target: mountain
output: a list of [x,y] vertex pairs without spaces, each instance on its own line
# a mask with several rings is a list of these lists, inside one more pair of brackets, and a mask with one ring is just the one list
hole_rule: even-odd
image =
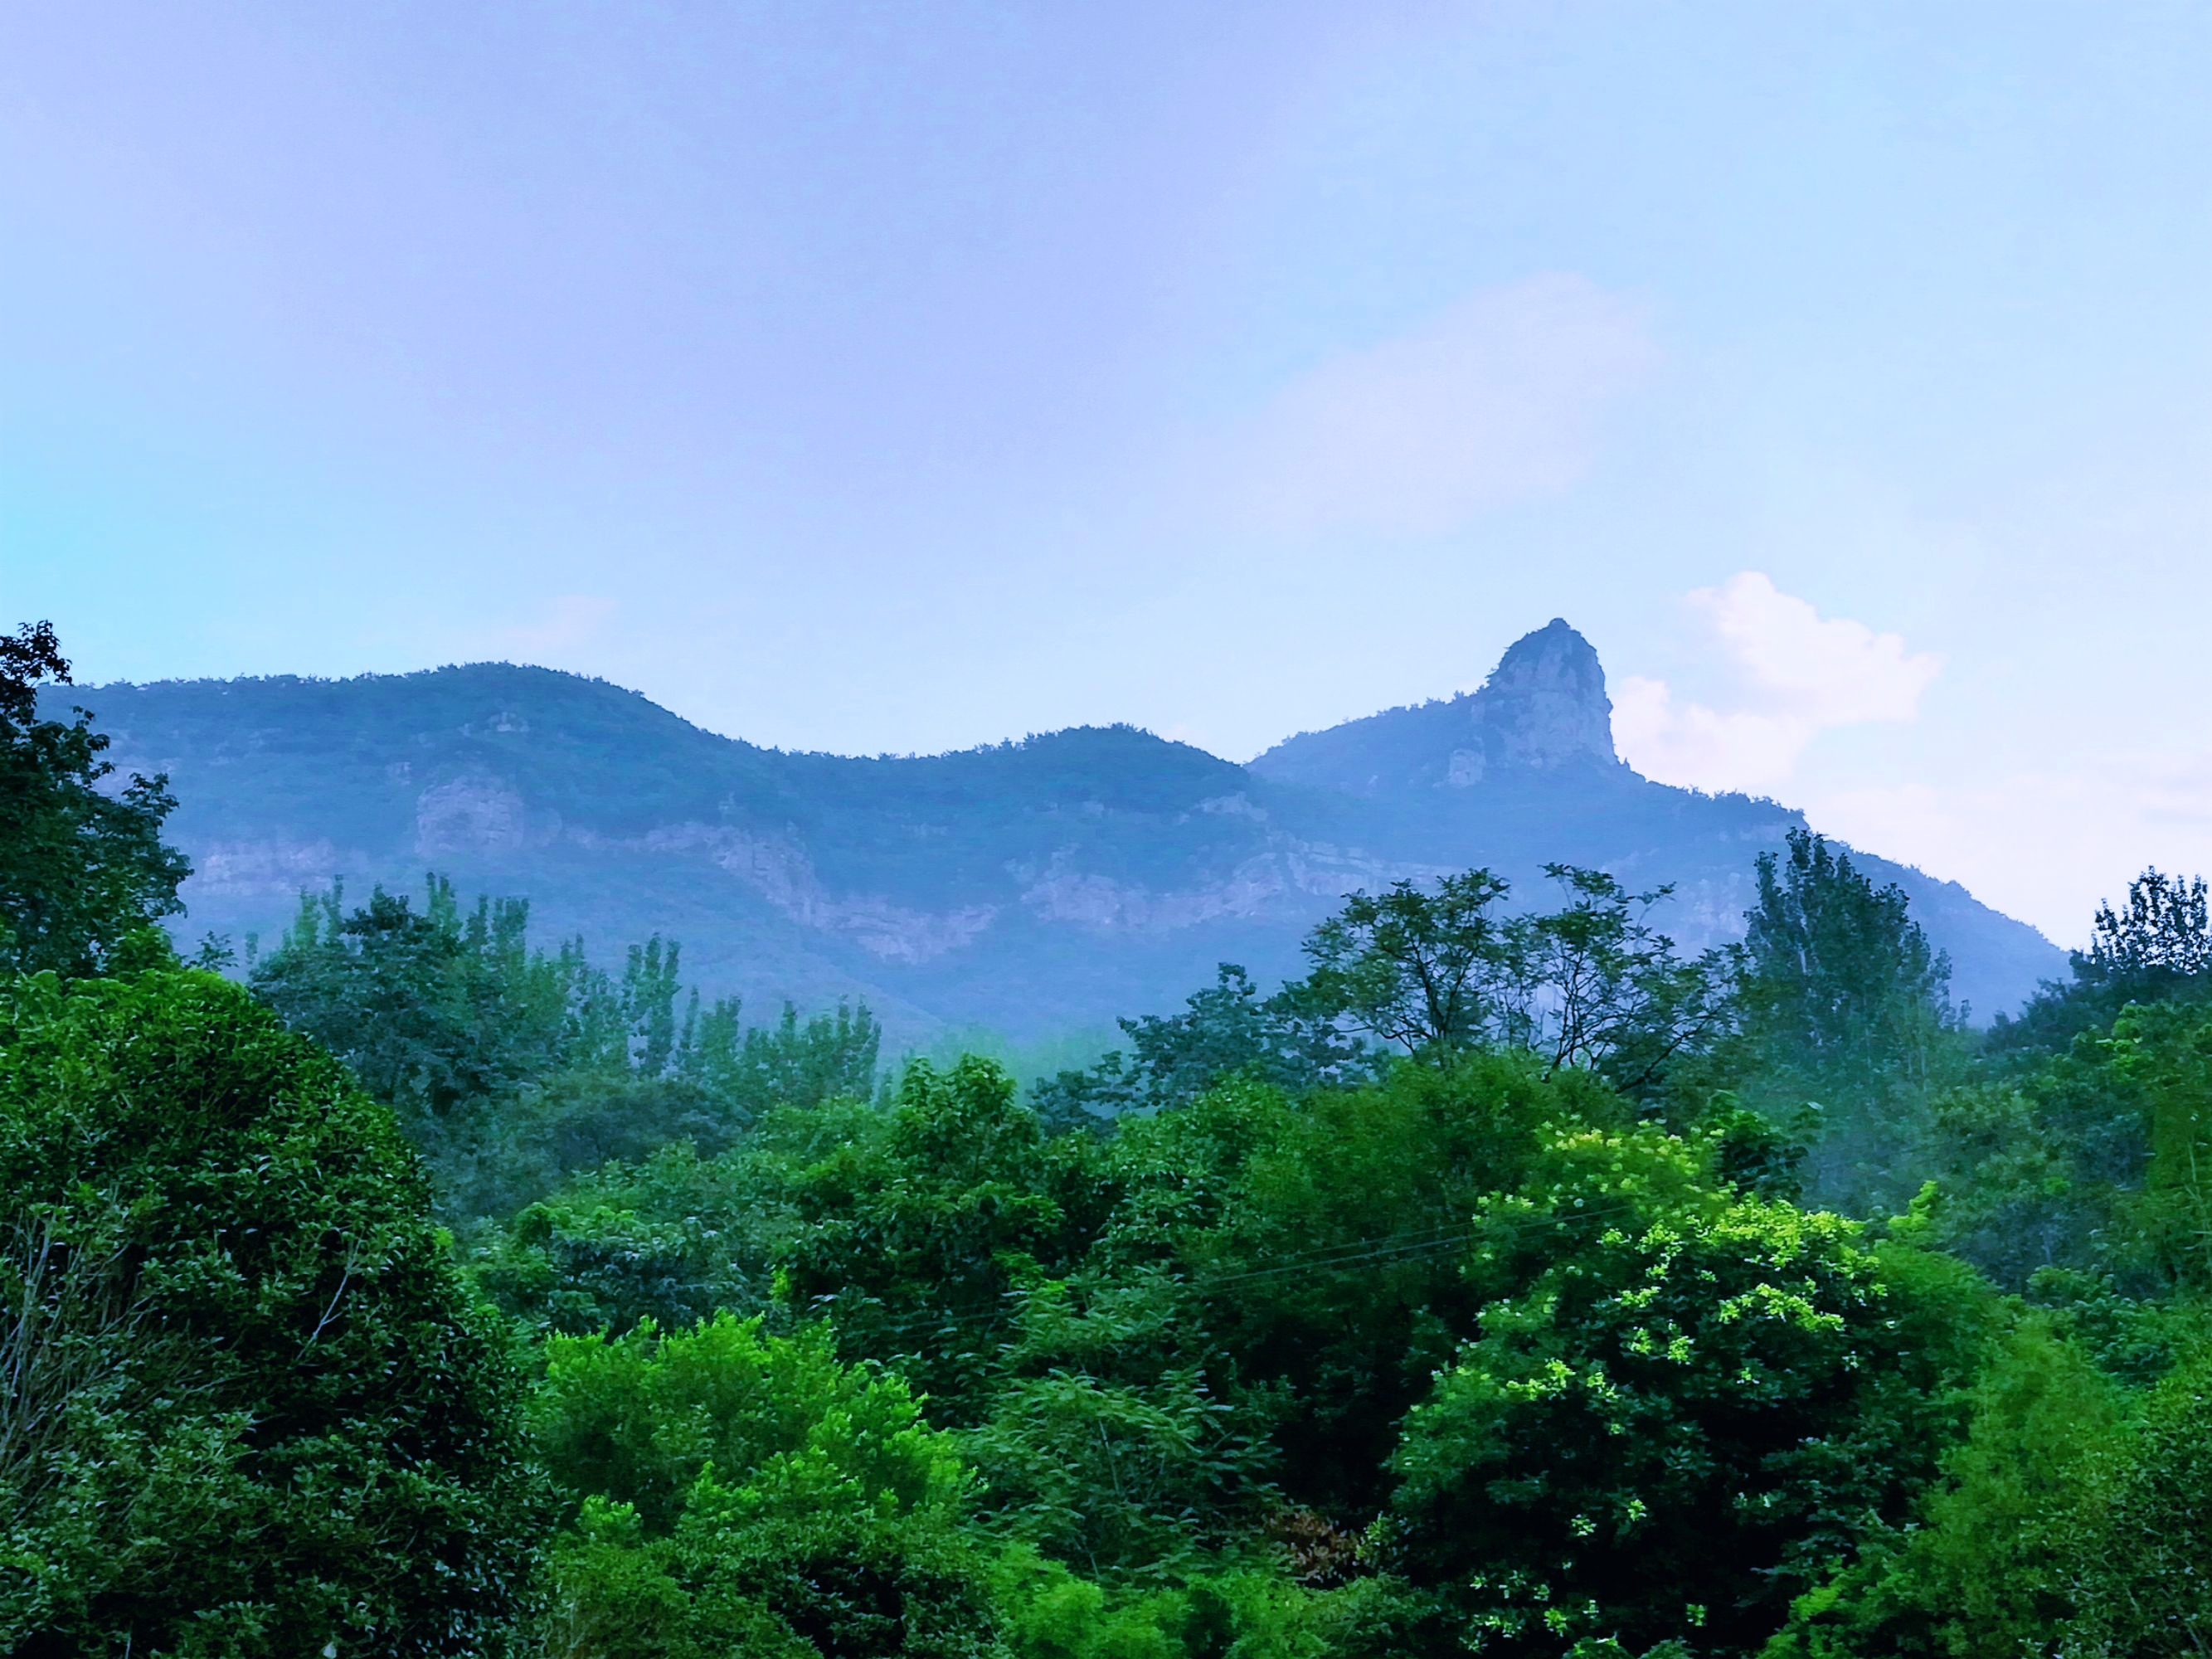
[[1557,619],[1511,646],[1477,692],[1351,720],[1318,733],[1303,733],[1277,745],[1250,763],[1254,774],[1280,782],[1316,786],[1374,798],[1405,789],[1468,787],[1503,771],[1617,767],[1603,670],[1593,647],[1563,619]]
[[[1602,665],[1579,633],[1559,620],[1516,642],[1480,690],[1293,737],[1243,767],[1128,726],[1079,728],[933,757],[869,758],[779,751],[706,732],[631,691],[552,670],[491,664],[336,681],[283,678],[64,688],[51,702],[91,708],[123,770],[167,771],[180,802],[171,833],[196,864],[181,933],[277,934],[309,887],[418,889],[426,869],[449,875],[462,890],[526,895],[545,935],[580,933],[603,957],[655,930],[683,941],[686,975],[768,1013],[786,996],[806,1008],[865,998],[896,1043],[980,1024],[1021,1038],[1104,1025],[1116,1014],[1171,1008],[1231,959],[1267,980],[1297,971],[1299,939],[1350,890],[1488,864],[1541,902],[1547,860],[1604,866],[1634,884],[1676,884],[1662,923],[1683,944],[1698,947],[1737,935],[1755,860],[1802,817],[1772,802],[1679,789],[1643,779],[1614,755]],[[1932,939],[1953,955],[1955,991],[1984,1013],[2014,1006],[2065,960],[2040,934],[1919,872],[1862,854],[1870,873],[1905,886]]]

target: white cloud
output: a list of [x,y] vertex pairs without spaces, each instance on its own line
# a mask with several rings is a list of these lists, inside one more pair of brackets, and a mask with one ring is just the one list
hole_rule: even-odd
[[1724,714],[1697,702],[1677,702],[1666,681],[1631,675],[1614,690],[1613,727],[1617,749],[1637,769],[1660,781],[1707,788],[1765,792],[1789,777],[1797,756],[1819,729],[1800,715],[1738,710]]
[[1228,470],[1233,516],[1266,532],[1298,535],[1341,529],[1430,535],[1451,529],[1483,507],[1564,490],[1589,466],[1597,416],[1606,404],[1639,380],[1657,359],[1639,307],[1581,276],[1553,274],[1472,294],[1406,335],[1326,361],[1284,386],[1240,439]]
[[1868,721],[1911,722],[1943,665],[1939,656],[1911,651],[1902,638],[1848,619],[1825,618],[1806,600],[1779,592],[1764,574],[1747,572],[1686,596],[1686,605],[1736,680],[1737,695],[1721,708],[1679,696],[1664,679],[1626,676],[1613,689],[1615,744],[1638,771],[1670,783],[1786,794],[1819,830],[1937,874],[1966,878],[1977,896],[2068,945],[2083,945],[2096,903],[2123,898],[2128,881],[2148,863],[2185,873],[2212,866],[2212,729],[2200,720],[2166,747],[2119,748],[2028,767],[1999,765],[1985,753],[1971,769],[1933,778],[1829,779],[1812,766],[1798,779],[1800,757],[1821,732]]
[[1920,697],[1942,669],[1940,656],[1909,653],[1900,635],[1878,634],[1856,620],[1822,617],[1810,603],[1779,591],[1762,572],[1741,572],[1718,587],[1697,590],[1686,599],[1736,671],[1741,687],[1741,706],[1724,711],[1677,699],[1665,681],[1629,676],[1616,693],[1613,728],[1619,750],[1639,770],[1661,781],[1710,788],[1769,792],[1789,779],[1802,750],[1823,730],[1872,721],[1910,721],[1917,718]]
[[2149,863],[2177,873],[2212,872],[2212,749],[2182,753],[2115,752],[2070,769],[2026,770],[1938,787],[1919,782],[1811,792],[1802,803],[1816,828],[1940,874],[1970,874],[1976,896],[2035,925],[2060,944],[2083,946],[2096,903],[2124,899],[2127,882]]
[[1821,726],[1915,719],[1920,696],[1942,671],[1942,659],[1926,653],[1908,656],[1900,635],[1878,634],[1855,620],[1821,618],[1810,602],[1780,592],[1764,573],[1743,571],[1717,588],[1697,590],[1687,597],[1692,608],[1703,614],[1756,689],[1789,701],[1792,709]]

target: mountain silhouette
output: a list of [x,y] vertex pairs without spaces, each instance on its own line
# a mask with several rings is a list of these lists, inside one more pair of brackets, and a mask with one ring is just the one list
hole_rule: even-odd
[[[1026,1039],[1176,1006],[1227,959],[1267,980],[1299,972],[1298,941],[1348,891],[1487,864],[1514,880],[1516,902],[1550,902],[1545,861],[1604,866],[1635,887],[1675,886],[1654,920],[1692,948],[1739,936],[1757,854],[1775,848],[1802,816],[1771,801],[1684,790],[1644,780],[1614,755],[1602,665],[1581,635],[1559,619],[1515,642],[1480,690],[1291,737],[1244,767],[1129,726],[1085,727],[933,757],[867,758],[781,751],[712,734],[624,689],[549,669],[489,664],[331,681],[284,678],[60,688],[51,702],[90,707],[124,770],[167,770],[180,801],[171,834],[195,862],[180,935],[214,930],[272,943],[307,888],[416,890],[431,869],[473,890],[527,896],[544,937],[579,933],[602,958],[652,932],[682,940],[685,975],[767,1016],[787,996],[805,1009],[864,997],[898,1043],[980,1024]],[[2065,961],[2035,930],[1983,906],[1957,885],[1862,853],[1869,873],[1901,884],[1979,1018],[2015,1006]]]

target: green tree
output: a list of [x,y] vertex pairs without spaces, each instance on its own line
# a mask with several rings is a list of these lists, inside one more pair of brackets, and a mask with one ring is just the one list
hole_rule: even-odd
[[866,1006],[801,1021],[787,1004],[778,1027],[744,1029],[734,998],[702,1009],[696,990],[681,1009],[681,949],[657,936],[629,948],[619,977],[592,966],[578,939],[550,953],[530,944],[526,900],[482,898],[465,911],[448,881],[431,872],[420,910],[408,896],[374,891],[367,905],[347,911],[340,887],[306,896],[280,946],[252,964],[250,982],[292,1028],[325,1044],[354,1067],[371,1092],[391,1103],[439,1176],[441,1207],[458,1220],[507,1216],[553,1190],[565,1176],[617,1159],[635,1162],[683,1139],[711,1156],[731,1147],[759,1115],[788,1101],[808,1104],[872,1090],[880,1031]]
[[165,775],[136,775],[118,792],[100,787],[115,770],[103,757],[110,739],[91,728],[88,711],[77,708],[70,722],[39,718],[37,691],[41,683],[70,684],[70,672],[51,624],[40,622],[0,638],[0,968],[87,976],[102,972],[130,936],[184,908],[176,890],[191,872],[184,855],[161,842],[162,825],[175,805]]
[[1097,1580],[1188,1582],[1226,1558],[1249,1557],[1265,1512],[1279,1501],[1270,1478],[1277,1457],[1267,1437],[1272,1411],[1219,1395],[1204,1371],[1210,1346],[1196,1301],[1165,1275],[1137,1273],[1113,1279],[1089,1273],[1039,1286],[1030,1297],[1002,1356],[1003,1376],[994,1382],[989,1415],[961,1439],[984,1483],[987,1530],[1031,1544]]
[[1911,1659],[2051,1652],[2052,1638],[2079,1613],[2082,1526],[2100,1480],[2129,1449],[2124,1395],[2043,1318],[2032,1318],[2008,1332],[1975,1396],[1968,1435],[1945,1462],[1944,1478],[1906,1525],[1880,1528],[1869,1534],[1844,1571],[1797,1599],[1787,1626],[1765,1649],[1769,1659],[1848,1659],[1874,1652]]
[[1182,1014],[1122,1018],[1117,1023],[1131,1041],[1130,1053],[1110,1051],[1091,1069],[1062,1073],[1032,1089],[1032,1099],[1050,1128],[1100,1127],[1117,1115],[1184,1105],[1227,1078],[1241,1074],[1293,1092],[1356,1080],[1371,1073],[1375,1056],[1336,1029],[1333,1013],[1316,1018],[1295,985],[1263,999],[1242,965],[1219,963],[1216,984],[1191,994]]
[[320,1043],[345,1061],[372,1094],[392,1105],[412,1131],[427,1141],[473,1106],[582,1059],[579,1048],[601,1049],[623,1039],[611,988],[593,979],[578,949],[552,957],[529,947],[527,901],[483,898],[465,913],[449,882],[433,872],[427,879],[424,908],[377,888],[367,904],[346,912],[342,886],[302,896],[298,914],[277,948],[256,960],[249,975],[253,990],[293,1029]]
[[1635,893],[1610,873],[1555,862],[1544,866],[1567,901],[1558,912],[1506,915],[1510,884],[1486,869],[1441,878],[1432,890],[1402,880],[1378,896],[1356,893],[1305,941],[1311,975],[1279,995],[1310,1021],[1346,1024],[1432,1064],[1480,1047],[1524,1048],[1541,1056],[1547,1071],[1589,1067],[1638,1096],[1656,1092],[1680,1059],[1708,1047],[1729,1021],[1721,954],[1686,960],[1648,919],[1672,888]]
[[471,1304],[428,1214],[422,1172],[392,1121],[323,1051],[287,1032],[242,989],[210,974],[165,969],[120,981],[21,978],[0,988],[0,1350],[8,1386],[0,1438],[0,1648],[19,1651],[283,1656],[320,1652],[436,1655],[501,1652],[532,1580],[542,1509],[526,1450],[520,1378],[499,1322]]
[[2033,1069],[1936,1095],[1916,1161],[1942,1190],[1929,1217],[1932,1240],[1973,1261],[2008,1289],[2027,1290],[2040,1274],[2086,1275],[2134,1298],[2212,1286],[2212,1024],[2201,1003],[2129,1004],[2106,1034],[2078,1033],[2064,1054],[2042,1057]]
[[1745,1092],[1778,1114],[1791,1115],[1808,1100],[1821,1107],[1808,1173],[1815,1198],[1863,1213],[1902,1204],[1919,1183],[1909,1158],[1932,1090],[1952,1079],[1963,1054],[1960,1016],[1948,1001],[1949,964],[1911,917],[1907,896],[1895,884],[1881,888],[1817,835],[1793,829],[1784,855],[1761,854],[1757,862],[1757,896],[1747,919],[1735,991],[1741,1051],[1753,1073]]
[[1358,892],[1310,933],[1304,948],[1311,964],[1304,994],[1315,1010],[1345,1018],[1357,1028],[1416,1057],[1439,1060],[1480,1042],[1501,1018],[1510,1018],[1519,1004],[1522,963],[1514,931],[1498,911],[1510,884],[1486,868],[1440,878],[1432,893],[1402,879],[1378,896]]
[[1621,1127],[1633,1109],[1587,1071],[1546,1075],[1534,1055],[1513,1053],[1462,1054],[1445,1065],[1404,1062],[1370,1086],[1321,1091],[1294,1102],[1249,1085],[1217,1091],[1186,1111],[1128,1127],[1113,1150],[1127,1199],[1102,1235],[1097,1256],[1133,1261],[1152,1231],[1167,1231],[1166,1260],[1190,1287],[1194,1304],[1182,1324],[1208,1334],[1208,1352],[1182,1356],[1180,1364],[1205,1364],[1228,1396],[1273,1417],[1278,1479],[1289,1498],[1356,1531],[1383,1504],[1396,1425],[1474,1327],[1478,1300],[1459,1271],[1476,1205],[1484,1193],[1517,1182],[1557,1122],[1595,1121]]
[[665,1337],[648,1322],[623,1338],[552,1336],[547,1344],[547,1380],[535,1413],[540,1445],[574,1519],[554,1547],[556,1595],[548,1632],[552,1651],[579,1656],[750,1653],[851,1658],[977,1659],[1000,1652],[984,1568],[958,1530],[969,1477],[949,1437],[928,1428],[901,1379],[839,1364],[826,1329],[811,1326],[783,1338],[726,1315]]
[[1717,1655],[1750,1651],[1781,1624],[1790,1598],[1875,1523],[1904,1520],[1963,1414],[1960,1395],[1976,1373],[1995,1300],[1959,1265],[1900,1248],[1865,1249],[1852,1223],[1712,1188],[1706,1151],[1647,1129],[1630,1134],[1569,1131],[1517,1186],[1482,1206],[1467,1270],[1483,1298],[1480,1330],[1407,1420],[1391,1514],[1404,1573],[1437,1593],[1444,1628],[1492,1653],[1559,1654],[1580,1641],[1616,1640],[1632,1653],[1672,1640]]
[[571,1175],[557,1189],[472,1239],[471,1264],[477,1285],[504,1310],[538,1331],[625,1333],[647,1317],[665,1329],[684,1328],[721,1310],[750,1315],[772,1306],[775,1268],[800,1228],[793,1196],[794,1176],[841,1148],[864,1149],[883,1138],[890,1115],[868,1101],[846,1099],[772,1109],[750,1127],[738,1145],[714,1157],[702,1156],[690,1139],[670,1142],[638,1164],[617,1161]]
[[720,1000],[699,1019],[696,1041],[688,1046],[684,1073],[701,1083],[711,1097],[751,1119],[781,1106],[811,1107],[836,1098],[867,1100],[876,1089],[882,1030],[866,1005],[847,1006],[801,1020],[794,1006],[787,1000],[775,1026],[740,1028],[738,1000]]
[[580,1173],[475,1242],[471,1264],[477,1283],[501,1308],[539,1331],[625,1333],[648,1318],[668,1328],[685,1328],[722,1310],[752,1314],[770,1305],[772,1255],[794,1224],[779,1182],[749,1150],[703,1159],[690,1141],[679,1139],[635,1165],[617,1162]]
[[2048,1653],[2090,1656],[2196,1656],[2212,1645],[2212,1599],[2205,1593],[2205,1563],[2212,1553],[2212,1356],[2202,1353],[2143,1394],[2130,1398],[2039,1319],[2021,1326],[1978,1394],[1973,1426],[1911,1528],[1884,1528],[1837,1578],[1799,1600],[1787,1629],[1769,1646],[1770,1659],[1850,1659],[1875,1652],[1907,1659]]
[[1747,916],[1741,994],[1747,1034],[1771,1063],[1815,1079],[1884,1080],[1899,1073],[1924,1080],[1935,1035],[1956,1022],[1948,1000],[1950,966],[1909,914],[1909,899],[1896,885],[1880,888],[1819,836],[1792,829],[1784,858],[1765,853],[1757,860],[1757,896]]
[[2130,1008],[2116,1021],[2109,1044],[2115,1074],[2137,1088],[2148,1106],[2148,1162],[2140,1206],[2148,1237],[2160,1265],[2173,1281],[2198,1293],[2212,1288],[2212,1026],[2201,1008],[2166,1004]]
[[2212,1597],[2206,1591],[2207,1561],[2212,1561],[2212,1352],[2202,1352],[2160,1383],[2145,1403],[2126,1455],[2106,1462],[2068,1553],[2067,1588],[2075,1607],[2068,1632],[2075,1652],[2147,1656],[2197,1656],[2212,1649]]
[[981,1387],[1015,1310],[1014,1294],[1033,1278],[1066,1269],[1079,1255],[1095,1195],[1080,1136],[1048,1140],[1036,1113],[1018,1102],[1013,1080],[994,1063],[969,1056],[947,1073],[919,1060],[908,1065],[884,1134],[861,1145],[839,1148],[791,1176],[790,1200],[801,1223],[783,1259],[796,1306],[833,1322],[844,1352],[898,1366],[953,1421],[985,1409]]
[[2166,1001],[2203,1002],[2212,989],[2212,903],[2204,878],[2167,877],[2151,866],[2131,882],[2123,907],[2101,902],[2093,919],[2091,949],[2070,953],[2070,980],[2065,983],[2046,982],[2015,1020],[1999,1013],[1985,1044],[1992,1054],[2063,1052],[2077,1035],[2108,1029],[2127,1004]]
[[1721,952],[1687,961],[1677,956],[1673,940],[1650,926],[1647,917],[1673,890],[1670,884],[1637,894],[1607,872],[1553,862],[1545,872],[1563,889],[1568,902],[1559,911],[1528,918],[1517,931],[1522,964],[1517,976],[1528,991],[1521,1018],[1526,1042],[1544,1055],[1547,1068],[1591,1066],[1626,1093],[1640,1097],[1656,1091],[1680,1056],[1700,1050],[1724,1029],[1728,1017]]

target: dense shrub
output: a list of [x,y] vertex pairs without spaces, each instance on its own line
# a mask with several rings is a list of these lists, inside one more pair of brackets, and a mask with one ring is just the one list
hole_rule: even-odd
[[428,1214],[426,1182],[391,1117],[323,1052],[283,1030],[245,991],[211,975],[168,968],[119,981],[18,978],[0,988],[0,1201],[8,1397],[0,1433],[0,1644],[26,1653],[459,1655],[500,1651],[532,1579],[541,1506],[526,1456],[520,1379],[498,1323],[472,1307]]

